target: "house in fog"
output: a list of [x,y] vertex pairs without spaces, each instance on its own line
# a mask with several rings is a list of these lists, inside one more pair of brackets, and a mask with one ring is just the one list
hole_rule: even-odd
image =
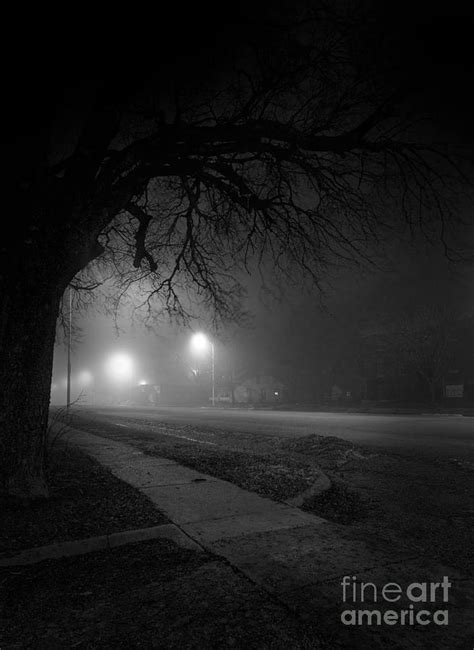
[[389,331],[373,329],[364,332],[358,352],[357,364],[341,364],[339,373],[333,373],[334,383],[344,390],[333,390],[331,396],[332,401],[341,401],[349,395],[369,401],[388,401],[405,403],[438,403],[447,406],[468,406],[474,404],[474,340],[473,315],[466,314],[448,323],[436,322],[436,311],[432,320],[422,314],[419,323],[406,328],[405,339],[394,340]]
[[234,388],[234,399],[236,403],[257,404],[274,404],[282,402],[285,389],[284,384],[270,375],[257,375],[248,378]]

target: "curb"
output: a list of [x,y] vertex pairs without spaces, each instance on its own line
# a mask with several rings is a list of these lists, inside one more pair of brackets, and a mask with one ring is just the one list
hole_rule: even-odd
[[192,550],[203,551],[202,547],[174,524],[163,524],[157,526],[114,533],[107,535],[93,537],[80,540],[76,540],[27,549],[13,556],[0,558],[0,567],[7,567],[33,564],[46,560],[81,555],[96,551],[107,550],[128,544],[159,538],[164,538],[173,541],[178,545]]
[[321,472],[319,477],[313,485],[302,493],[297,496],[284,501],[284,503],[293,507],[301,507],[306,499],[313,497],[318,496],[332,487],[332,483],[325,473]]

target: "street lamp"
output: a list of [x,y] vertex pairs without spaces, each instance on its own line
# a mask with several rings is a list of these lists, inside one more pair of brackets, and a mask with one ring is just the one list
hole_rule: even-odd
[[122,353],[116,353],[107,361],[107,365],[106,367],[108,375],[113,382],[119,385],[128,385],[129,396],[131,399],[131,383],[134,373],[134,361],[128,354]]
[[124,353],[116,353],[107,361],[107,369],[110,377],[117,381],[123,381],[132,377],[134,365],[131,357]]
[[196,351],[201,352],[206,351],[210,346],[211,354],[211,363],[212,385],[212,406],[215,406],[215,350],[213,342],[203,333],[197,333],[192,336],[191,342],[192,346]]
[[68,289],[68,301],[69,309],[68,318],[67,341],[67,372],[66,395],[66,407],[68,411],[71,404],[71,352],[72,330],[72,289],[70,286]]

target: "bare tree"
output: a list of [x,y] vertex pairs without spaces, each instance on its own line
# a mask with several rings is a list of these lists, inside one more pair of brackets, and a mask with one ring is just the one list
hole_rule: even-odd
[[414,313],[404,316],[399,322],[395,334],[396,346],[400,352],[402,361],[414,370],[428,387],[430,396],[431,404],[435,405],[437,397],[437,391],[442,385],[442,381],[447,371],[452,349],[451,345],[455,327],[455,318],[451,313],[444,309],[428,306],[420,306]]
[[432,406],[436,404],[438,392],[441,387],[453,354],[453,344],[457,327],[461,321],[460,315],[446,307],[429,304],[421,304],[410,310],[405,310],[401,313],[385,313],[361,330],[361,339],[364,343],[363,356],[375,354],[375,358],[386,359],[384,371],[393,376],[397,376],[404,372],[409,371],[419,377],[428,390]]
[[169,92],[170,79],[158,77],[140,84],[125,77],[83,83],[81,108],[72,113],[72,135],[66,152],[57,125],[58,105],[50,106],[40,130],[16,148],[11,167],[16,216],[2,254],[0,278],[1,298],[1,473],[3,490],[10,494],[30,497],[48,494],[43,475],[43,454],[48,415],[54,336],[61,296],[74,278],[94,260],[112,265],[123,287],[135,281],[146,291],[146,302],[158,297],[171,313],[185,316],[192,297],[214,313],[233,313],[239,289],[235,270],[271,259],[275,274],[293,275],[297,269],[318,283],[329,265],[370,261],[374,243],[408,228],[445,241],[452,213],[450,177],[460,175],[454,160],[415,130],[406,93],[383,80],[357,52],[354,25],[323,5],[305,16],[273,18],[265,36],[260,25],[257,38],[243,42],[236,58],[207,84],[174,78]]

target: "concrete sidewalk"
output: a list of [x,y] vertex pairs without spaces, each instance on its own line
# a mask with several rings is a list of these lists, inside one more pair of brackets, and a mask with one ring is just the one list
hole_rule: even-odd
[[[432,638],[433,647],[462,647],[470,618],[469,612],[474,602],[474,584],[449,567],[426,567],[423,559],[387,539],[378,541],[351,538],[347,529],[285,504],[279,503],[242,489],[230,483],[182,466],[168,459],[149,456],[132,446],[77,430],[68,430],[67,439],[110,469],[114,475],[140,490],[187,536],[202,547],[226,559],[236,571],[240,572],[279,602],[302,618],[317,623],[323,637],[335,647],[359,647],[362,638],[366,647],[393,647],[423,647]],[[439,582],[446,574],[453,584],[449,602],[456,610],[448,628],[411,626],[347,627],[341,623],[341,614],[349,605],[343,602],[341,582],[344,576],[356,576],[358,581],[371,582],[382,588],[385,583],[394,582],[404,585],[425,581]],[[379,603],[365,602],[363,608],[380,607]],[[397,645],[405,637],[407,645]],[[442,645],[437,635],[443,633]],[[474,635],[474,623],[470,632]]]
[[283,503],[278,503],[242,489],[230,483],[182,466],[169,459],[150,456],[128,445],[80,431],[75,430],[69,434],[68,440],[109,468],[115,476],[142,491],[168,518],[202,546],[211,550],[220,540],[256,533],[263,533],[283,529],[322,525],[325,520]]

